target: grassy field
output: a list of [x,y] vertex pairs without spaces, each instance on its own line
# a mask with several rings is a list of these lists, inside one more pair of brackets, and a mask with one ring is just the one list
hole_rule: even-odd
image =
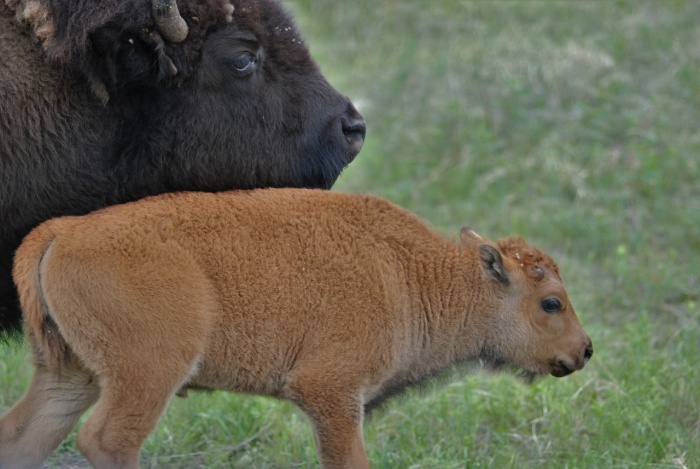
[[[693,1],[432,1],[384,0],[356,2],[310,0],[290,3],[322,68],[333,84],[354,99],[369,124],[365,149],[337,183],[336,190],[379,194],[421,215],[444,234],[455,237],[464,223],[493,238],[518,234],[551,253],[559,263],[575,308],[594,343],[595,355],[585,370],[563,379],[545,378],[528,387],[506,376],[469,375],[428,393],[408,394],[369,419],[364,430],[371,461],[379,468],[700,468],[700,3]],[[287,403],[215,392],[176,400],[143,450],[144,468],[317,467],[311,431],[303,415]],[[0,413],[21,396],[31,372],[24,350],[0,354]],[[83,467],[72,436],[51,459],[52,467]]]

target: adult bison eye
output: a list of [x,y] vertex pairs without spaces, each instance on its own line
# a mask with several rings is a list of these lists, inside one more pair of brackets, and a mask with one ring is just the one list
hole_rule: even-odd
[[547,298],[542,301],[541,306],[546,313],[553,314],[557,313],[561,310],[562,306],[560,301],[556,298]]
[[257,63],[257,56],[249,51],[245,51],[235,55],[230,59],[229,63],[237,75],[243,76],[251,73],[255,70]]

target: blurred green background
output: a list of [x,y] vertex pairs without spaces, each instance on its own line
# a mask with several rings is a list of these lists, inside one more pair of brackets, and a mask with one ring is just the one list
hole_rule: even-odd
[[[700,468],[700,146],[700,1],[439,1],[385,0],[367,1],[309,0],[289,3],[319,64],[333,85],[355,101],[369,124],[365,149],[343,174],[334,190],[373,193],[387,198],[422,216],[441,232],[456,239],[460,225],[467,224],[493,239],[518,234],[557,258],[575,308],[595,345],[595,356],[584,370],[564,379],[545,378],[528,387],[507,376],[470,375],[427,393],[410,393],[369,418],[364,430],[370,458],[376,468]],[[304,416],[287,403],[215,392],[176,400],[144,448],[144,467],[317,467],[312,433]],[[0,412],[22,395],[31,370],[22,350],[3,353],[0,374],[15,385],[0,388]],[[56,467],[82,467],[72,437],[50,461]]]
[[700,163],[700,3],[688,1],[439,1],[300,2],[302,25],[321,64],[335,85],[360,102],[369,130],[366,148],[337,184],[337,190],[380,194],[423,216],[443,233],[455,236],[462,223],[494,238],[518,233],[557,258],[578,314],[594,341],[596,353],[588,368],[566,380],[545,379],[530,389],[510,379],[472,376],[428,397],[396,403],[384,417],[368,425],[368,442],[378,467],[547,467],[558,468],[649,467],[700,468]]

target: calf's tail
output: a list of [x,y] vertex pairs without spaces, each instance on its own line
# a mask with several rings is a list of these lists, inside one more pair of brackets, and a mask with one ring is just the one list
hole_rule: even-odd
[[24,325],[38,362],[52,368],[56,368],[71,361],[71,353],[69,347],[52,317],[42,288],[42,271],[48,259],[52,245],[56,236],[54,221],[49,221],[39,226],[27,235],[16,252],[13,271],[13,278],[18,290]]

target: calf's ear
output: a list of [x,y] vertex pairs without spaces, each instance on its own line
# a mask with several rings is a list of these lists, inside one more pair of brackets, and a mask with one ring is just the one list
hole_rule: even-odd
[[481,264],[487,273],[502,284],[506,286],[510,284],[510,282],[508,274],[503,263],[503,259],[499,251],[493,246],[486,244],[480,244],[478,247]]
[[463,226],[460,231],[460,241],[462,246],[466,247],[470,247],[477,248],[478,244],[483,242],[484,240],[482,236],[468,226]]

